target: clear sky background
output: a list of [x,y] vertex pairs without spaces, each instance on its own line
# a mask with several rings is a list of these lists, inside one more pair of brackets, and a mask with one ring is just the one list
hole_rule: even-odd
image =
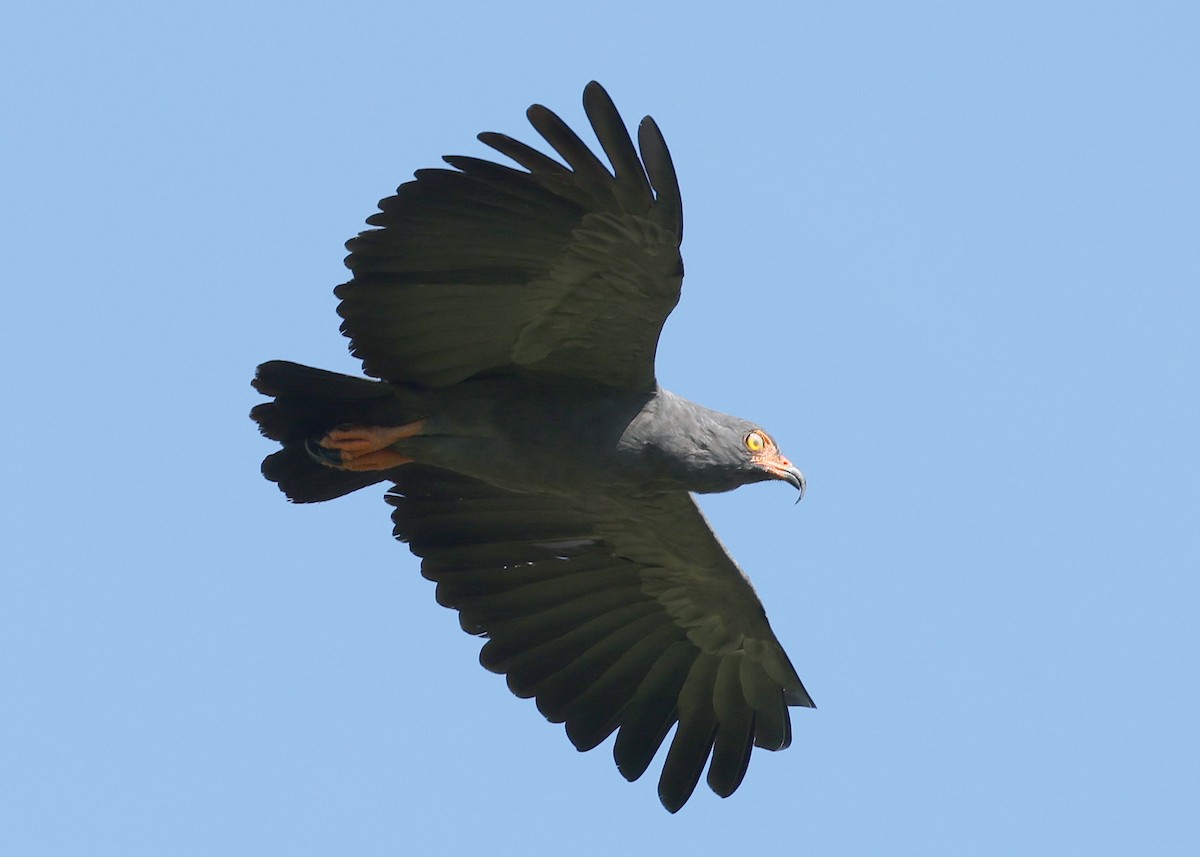
[[[6,459],[0,505],[0,855],[614,855],[710,854],[917,855],[1195,855],[1200,849],[1200,168],[1200,9],[1194,2],[774,3],[418,3],[17,3],[0,36],[0,236],[6,299],[0,314]],[[751,486],[703,505],[754,583],[819,709],[794,711],[794,745],[782,754],[756,752],[743,787],[723,802],[702,787],[676,817],[657,803],[657,768],[631,786],[613,768],[610,743],[586,755],[476,662],[480,642],[462,633],[391,529],[381,489],[313,508],[292,506],[257,471],[270,446],[247,419],[254,365],[278,357],[354,372],[334,310],[344,248],[383,195],[445,153],[485,154],[474,133],[494,129],[534,142],[522,111],[538,100],[580,127],[582,86],[593,77],[606,85],[629,123],[654,114],[671,147],[684,192],[688,278],[660,349],[660,380],[677,393],[763,423],[810,479],[803,504],[782,484]]]

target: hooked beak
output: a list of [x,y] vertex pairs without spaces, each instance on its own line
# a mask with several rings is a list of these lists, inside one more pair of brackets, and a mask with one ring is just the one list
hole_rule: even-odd
[[780,454],[776,453],[768,457],[759,457],[754,462],[772,477],[787,482],[799,491],[797,503],[803,498],[806,488],[806,479],[803,473],[786,458]]
[[799,494],[796,502],[799,503],[803,498],[806,488],[806,480],[804,474],[796,467],[790,464],[780,472],[780,478],[786,481],[798,490]]

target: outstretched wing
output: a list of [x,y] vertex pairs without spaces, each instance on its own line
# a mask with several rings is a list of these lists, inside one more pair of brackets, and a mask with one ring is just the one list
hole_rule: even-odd
[[612,173],[558,116],[538,104],[528,109],[528,119],[568,166],[502,134],[486,133],[479,138],[526,169],[520,170],[469,157],[445,157],[453,169],[422,169],[367,221],[376,228],[347,243],[353,279],[336,289],[344,331],[367,373],[390,381],[443,387],[483,373],[583,378],[623,389],[653,389],[655,352],[662,325],[680,297],[682,212],[677,180],[667,147],[654,121],[647,117],[639,127],[640,158],[612,101],[599,83],[591,82],[584,91],[584,110],[613,168]]
[[414,464],[398,471],[393,494],[395,534],[422,558],[422,575],[437,582],[438,603],[457,609],[466,632],[489,637],[479,657],[486,668],[506,675],[509,687],[518,697],[535,697],[539,710],[552,722],[565,722],[568,737],[581,752],[593,748],[617,731],[613,754],[620,772],[631,781],[643,775],[673,725],[679,723],[659,779],[659,799],[673,813],[689,799],[707,762],[709,786],[726,797],[741,784],[753,745],[776,751],[790,744],[789,706],[814,705],[774,634],[750,582],[718,542],[691,497],[684,492],[641,499],[580,499],[508,491],[434,468]]

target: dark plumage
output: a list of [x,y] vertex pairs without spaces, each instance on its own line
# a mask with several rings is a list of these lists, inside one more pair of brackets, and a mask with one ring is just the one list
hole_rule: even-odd
[[590,750],[615,732],[614,757],[622,776],[639,778],[676,723],[659,782],[659,797],[672,813],[686,802],[707,765],[709,787],[726,797],[741,784],[754,745],[776,751],[791,743],[789,708],[813,703],[773,633],[753,588],[710,529],[689,493],[723,491],[757,481],[781,478],[803,492],[804,478],[757,425],[692,404],[658,387],[653,367],[659,333],[681,290],[682,207],[672,161],[657,126],[647,117],[638,128],[639,155],[607,93],[593,82],[584,91],[584,106],[612,172],[549,109],[531,106],[528,119],[567,165],[498,133],[479,137],[522,169],[464,157],[446,157],[451,169],[420,170],[367,221],[373,227],[348,243],[352,279],[336,289],[343,329],[372,382],[276,360],[260,366],[253,386],[272,399],[251,411],[263,433],[283,446],[263,462],[263,473],[296,502],[324,501],[380,481],[390,481],[395,536],[409,545],[443,605],[457,609],[464,631],[488,637],[479,659],[554,722],[562,722],[577,749]]

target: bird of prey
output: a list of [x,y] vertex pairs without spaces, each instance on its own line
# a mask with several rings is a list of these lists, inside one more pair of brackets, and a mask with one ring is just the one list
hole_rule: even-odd
[[445,168],[419,170],[367,220],[371,228],[347,243],[351,279],[336,289],[343,330],[370,381],[278,360],[259,365],[253,387],[271,398],[250,413],[264,435],[283,446],[264,460],[262,470],[294,503],[325,501],[378,482],[388,482],[395,537],[409,545],[442,605],[457,609],[463,630],[487,638],[479,660],[566,732],[580,752],[594,748],[615,732],[615,765],[630,782],[642,776],[674,726],[657,788],[662,804],[674,813],[690,798],[707,763],[707,783],[722,798],[733,793],[744,777],[753,746],[778,751],[791,743],[790,706],[814,706],[770,625],[752,585],[710,528],[691,495],[779,479],[804,492],[806,479],[758,424],[703,408],[658,386],[654,361],[660,329],[681,295],[682,206],[676,174],[662,134],[649,116],[637,128],[638,149],[606,91],[594,81],[584,89],[583,107],[611,169],[556,115],[538,104],[526,116],[562,162],[503,134],[483,133],[478,138],[518,166],[448,155]]

